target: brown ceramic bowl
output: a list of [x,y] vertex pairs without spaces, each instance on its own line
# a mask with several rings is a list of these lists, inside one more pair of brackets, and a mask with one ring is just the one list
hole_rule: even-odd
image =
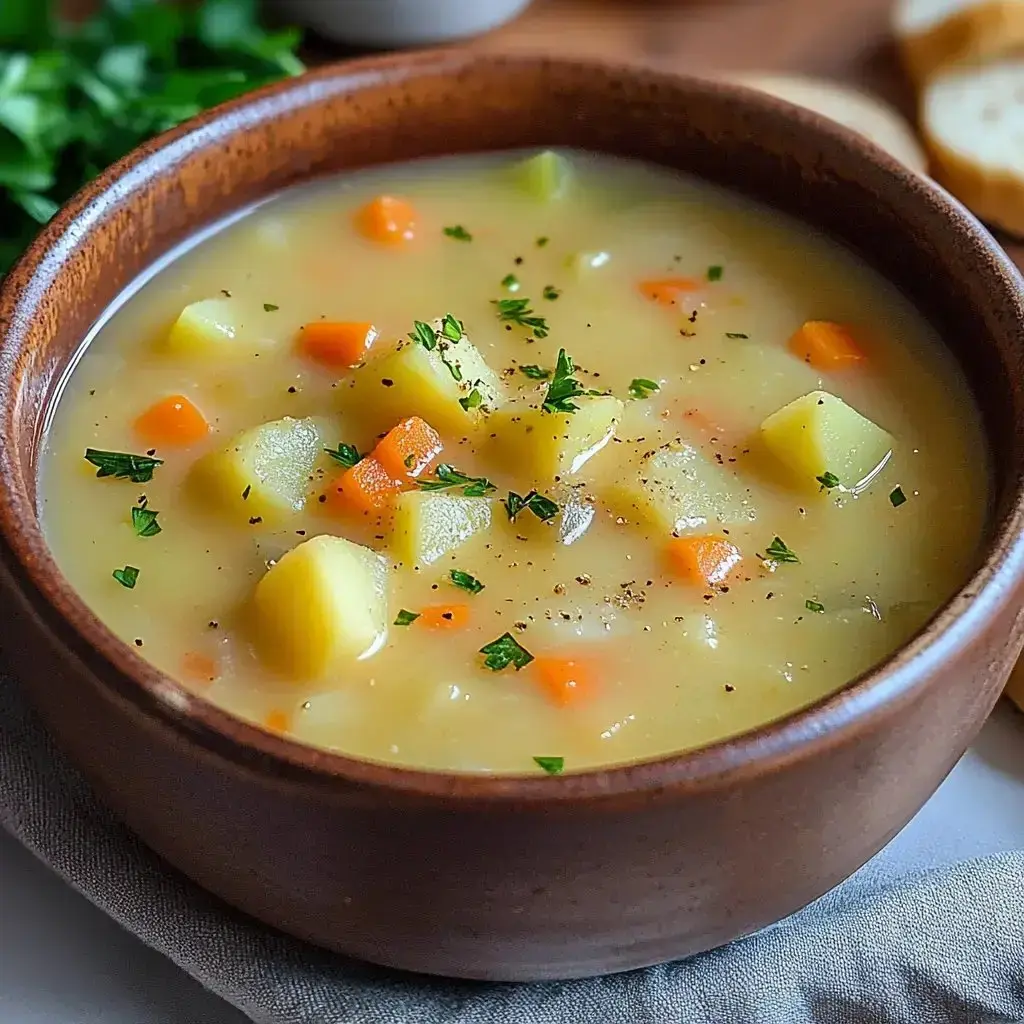
[[[989,236],[949,197],[862,140],[806,112],[740,87],[592,64],[438,53],[377,59],[326,68],[205,116],[139,149],[86,188],[57,217],[5,282],[0,300],[0,560],[7,580],[1,606],[9,653],[19,655],[21,678],[54,734],[118,815],[169,862],[231,904],[288,932],[355,957],[417,971],[490,979],[562,978],[633,968],[707,949],[774,922],[822,894],[864,863],[907,823],[958,759],[993,706],[1020,646],[1024,584],[1024,408],[1020,277]],[[103,627],[63,579],[39,530],[35,485],[41,434],[60,378],[96,317],[143,268],[202,225],[284,187],[334,171],[429,155],[554,144],[582,147],[659,162],[738,189],[808,221],[851,246],[916,300],[962,363],[985,414],[995,480],[990,525],[974,574],[920,635],[883,665],[811,708],[729,741],[658,761],[558,777],[480,777],[405,770],[308,749],[233,718],[156,671]]]

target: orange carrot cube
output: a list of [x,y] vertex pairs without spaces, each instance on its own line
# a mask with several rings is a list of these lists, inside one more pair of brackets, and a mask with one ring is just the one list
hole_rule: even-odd
[[297,348],[300,354],[311,361],[331,369],[341,369],[356,366],[364,360],[368,351],[378,336],[378,332],[371,322],[344,322],[314,321],[304,325],[300,330],[297,339]]
[[185,395],[171,395],[157,402],[140,415],[134,423],[135,433],[146,443],[153,446],[189,446],[203,439],[209,432],[209,424],[200,410]]
[[741,552],[723,535],[717,534],[689,535],[672,539],[669,543],[668,554],[670,562],[677,575],[689,582],[704,586],[721,584],[741,561]]
[[787,344],[791,352],[817,369],[825,371],[843,370],[858,364],[864,360],[865,356],[848,327],[827,321],[806,321],[793,335]]

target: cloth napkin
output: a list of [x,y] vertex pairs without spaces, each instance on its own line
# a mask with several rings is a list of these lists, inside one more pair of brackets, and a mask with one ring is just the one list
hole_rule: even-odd
[[991,1024],[1024,1021],[1024,852],[1009,852],[882,883],[869,867],[807,909],[769,929],[716,950],[672,964],[594,979],[526,985],[450,981],[403,974],[354,962],[284,936],[236,912],[190,882],[148,850],[110,814],[54,746],[14,681],[0,675],[0,823],[69,883],[119,923],[259,1024]]

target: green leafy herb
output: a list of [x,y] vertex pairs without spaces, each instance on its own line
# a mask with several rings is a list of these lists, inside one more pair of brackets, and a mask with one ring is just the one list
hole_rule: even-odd
[[560,297],[560,291],[551,285],[545,285],[543,289],[542,296],[545,300],[553,301]]
[[548,336],[549,329],[545,318],[532,315],[533,311],[530,307],[530,300],[525,298],[490,300],[495,307],[500,321],[514,324],[530,329],[536,338],[542,339]]
[[898,485],[889,493],[889,499],[891,504],[895,509],[908,501],[901,487]]
[[475,595],[481,592],[485,587],[480,581],[468,573],[457,569],[452,569],[449,573],[450,582],[457,587]]
[[729,339],[748,339],[749,335],[745,333],[733,332],[726,332],[725,337]]
[[707,280],[714,282],[721,280],[723,275],[723,267],[719,265],[713,265],[708,267],[707,272]]
[[479,407],[482,403],[483,397],[478,389],[473,388],[469,395],[459,399],[460,405],[467,411]]
[[363,457],[354,445],[343,443],[339,443],[336,449],[324,448],[324,452],[332,459],[346,468],[350,468],[356,465]]
[[825,610],[823,604],[815,600],[809,599],[805,601],[805,606],[807,610],[816,613],[824,613]]
[[462,339],[464,332],[462,323],[455,318],[451,313],[445,315],[442,321],[440,335],[449,341],[457,343]]
[[518,643],[510,633],[506,632],[496,640],[488,643],[478,652],[485,655],[484,666],[493,671],[500,671],[512,664],[517,672],[534,660],[533,655]]
[[400,609],[394,621],[394,626],[406,626],[410,624],[420,617],[420,613],[409,611],[405,609]]
[[822,490],[830,490],[840,485],[840,479],[828,470],[815,478],[820,483]]
[[443,228],[443,234],[448,237],[456,240],[468,242],[472,241],[472,236],[470,232],[465,229],[462,225],[456,225]]
[[463,487],[463,497],[481,497],[496,490],[495,485],[485,478],[476,478],[465,475],[448,464],[439,464],[432,478],[418,478],[415,482],[420,489],[428,491],[442,490],[457,487]]
[[596,395],[601,392],[584,389],[575,378],[576,367],[564,349],[559,349],[554,372],[542,405],[543,410],[550,413],[571,413],[577,411],[578,407],[572,400],[578,397]]
[[437,346],[437,335],[430,324],[420,321],[414,321],[414,330],[407,335],[415,343],[419,344],[428,351],[432,351]]
[[132,506],[131,512],[132,526],[135,533],[140,537],[153,537],[163,531],[157,520],[159,513],[144,506]]
[[520,287],[520,284],[517,277],[513,274],[509,273],[501,280],[501,286],[512,292],[518,291]]
[[536,380],[546,380],[551,377],[551,371],[534,364],[522,365],[518,368],[526,377]]
[[536,239],[536,247],[543,247],[547,245],[550,239],[546,236],[541,236]]
[[660,385],[652,380],[640,378],[634,378],[630,384],[628,389],[631,396],[635,399],[647,399],[655,392],[660,391]]
[[60,5],[43,0],[0,0],[0,223],[5,227],[0,244],[0,274],[4,273],[39,229],[76,190],[142,141],[210,107],[285,75],[299,74],[305,69],[294,53],[301,36],[297,30],[267,31],[260,27],[254,0],[204,0],[200,3],[173,4],[126,0],[105,0],[91,18],[71,23],[50,14]]
[[799,558],[777,535],[766,549],[766,555],[771,559],[779,563],[799,563]]
[[123,568],[115,569],[112,574],[113,578],[118,581],[121,585],[127,589],[134,589],[140,573],[139,569],[131,565],[127,565]]
[[556,516],[560,508],[555,502],[532,489],[524,496],[510,491],[507,498],[503,503],[510,521],[514,521],[519,513],[525,509],[531,512],[542,521],[546,521]]
[[564,758],[556,756],[535,756],[533,760],[546,774],[553,775],[557,775],[562,773],[564,769]]
[[278,305],[270,303],[263,303],[263,308],[265,312],[269,312],[278,311],[280,307]]
[[85,459],[97,468],[96,476],[100,478],[109,477],[126,478],[135,483],[146,483],[152,479],[154,469],[163,464],[162,460],[147,456],[99,450],[87,448],[85,452]]

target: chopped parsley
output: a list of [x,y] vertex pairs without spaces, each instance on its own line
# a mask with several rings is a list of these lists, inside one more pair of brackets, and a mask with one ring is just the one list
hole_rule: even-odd
[[443,234],[448,237],[456,240],[468,242],[472,241],[472,236],[470,232],[465,229],[462,225],[456,225],[443,228]]
[[468,573],[458,569],[454,569],[449,572],[450,582],[455,586],[471,594],[475,595],[481,592],[485,587],[480,581]]
[[530,307],[530,300],[525,298],[491,300],[496,309],[499,320],[503,322],[515,324],[519,326],[529,328],[537,339],[542,339],[548,336],[549,330],[547,322],[544,318],[533,315],[533,311]]
[[891,505],[896,509],[908,500],[901,487],[898,485],[889,493],[889,498]]
[[557,515],[559,508],[555,502],[532,489],[524,497],[510,491],[507,498],[503,503],[507,513],[509,521],[515,521],[517,515],[525,509],[531,512],[542,521],[546,521]]
[[123,568],[115,569],[112,574],[114,579],[127,589],[134,589],[140,573],[139,569],[131,565],[127,565]]
[[655,392],[660,391],[660,385],[656,382],[652,380],[641,378],[636,378],[631,381],[628,389],[631,397],[639,400],[648,398]]
[[723,267],[719,265],[713,265],[708,267],[707,272],[707,280],[714,282],[721,280],[723,275]]
[[452,342],[458,342],[462,339],[464,332],[462,323],[448,312],[442,320],[440,333],[442,337]]
[[546,236],[541,236],[536,239],[536,247],[543,247],[547,245],[550,239]]
[[99,450],[87,448],[85,452],[85,459],[97,468],[96,476],[100,478],[109,477],[126,478],[135,483],[146,483],[152,479],[154,469],[163,464],[162,460],[147,456]]
[[473,388],[469,395],[459,399],[460,404],[464,410],[468,411],[472,409],[477,408],[482,404],[483,397],[477,388]]
[[820,484],[822,490],[830,490],[840,485],[840,480],[836,475],[828,471],[826,471],[815,478]]
[[269,312],[278,311],[280,307],[278,305],[270,303],[263,303],[263,308],[265,312]]
[[776,536],[766,549],[766,553],[767,557],[779,563],[798,563],[800,558],[782,541],[780,537]]
[[543,410],[550,413],[571,413],[577,411],[578,407],[572,400],[579,397],[601,394],[600,392],[584,389],[575,378],[575,365],[564,349],[560,349],[557,357],[555,370],[542,405]]
[[397,614],[393,624],[396,626],[406,626],[410,624],[420,617],[420,613],[413,612],[402,608]]
[[512,664],[517,672],[534,660],[533,655],[517,642],[511,634],[507,632],[495,640],[489,643],[480,649],[479,653],[485,655],[484,666],[493,671],[500,671]]
[[745,333],[735,332],[726,332],[725,337],[729,339],[748,339],[749,335]]
[[813,599],[807,599],[805,602],[805,607],[808,611],[816,613],[824,613],[825,610],[823,604]]
[[564,769],[564,758],[557,756],[534,756],[533,760],[546,774],[553,775],[557,775],[562,773]]
[[416,480],[417,486],[426,491],[434,491],[457,487],[463,487],[462,495],[466,497],[481,497],[495,490],[495,485],[483,477],[475,478],[464,474],[457,470],[452,465],[442,463],[438,465],[432,478],[420,478]]
[[431,325],[422,321],[414,321],[414,330],[407,335],[415,343],[419,344],[428,351],[432,351],[437,346],[437,335]]
[[545,285],[543,289],[542,296],[545,300],[554,301],[560,296],[561,292],[552,285]]
[[162,532],[162,528],[156,519],[160,513],[145,506],[132,506],[131,512],[132,526],[135,534],[141,537],[152,537]]
[[339,443],[336,449],[324,448],[324,452],[332,459],[348,469],[355,466],[363,457],[354,445],[343,443]]
[[502,287],[512,292],[518,291],[520,287],[520,284],[517,277],[513,274],[509,273],[502,279],[501,284]]
[[529,378],[535,380],[548,380],[551,376],[551,371],[534,364],[519,366],[519,371]]

